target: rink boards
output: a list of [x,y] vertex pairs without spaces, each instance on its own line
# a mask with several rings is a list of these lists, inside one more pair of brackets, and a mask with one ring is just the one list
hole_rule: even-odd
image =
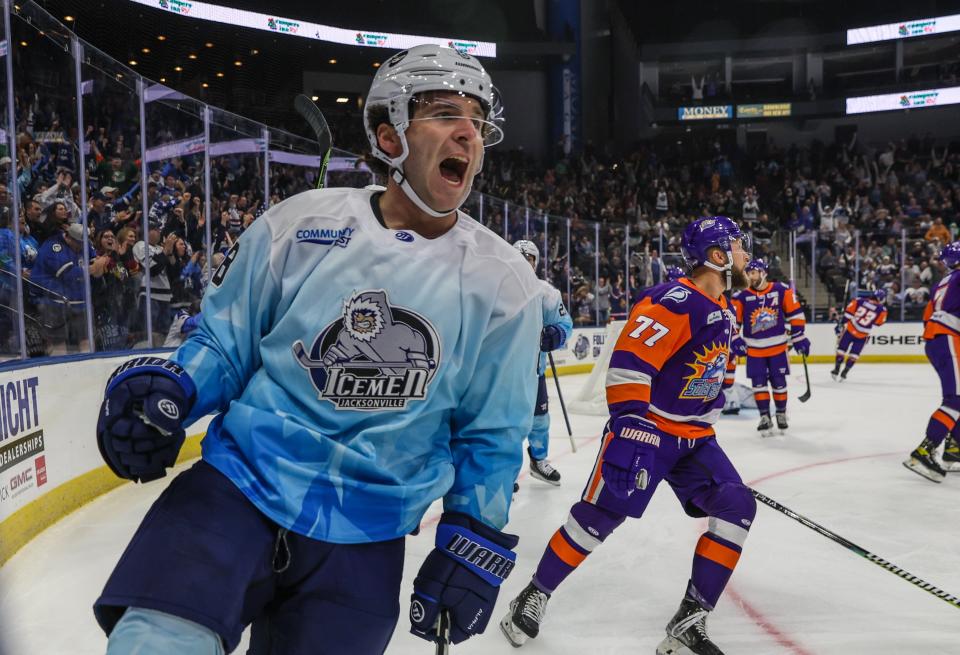
[[[0,565],[48,526],[98,496],[126,482],[117,478],[103,463],[95,442],[94,433],[102,390],[109,375],[119,363],[130,356],[117,357],[79,356],[56,359],[42,365],[30,363],[0,371]],[[864,350],[861,362],[925,362],[921,323],[894,323],[877,328]],[[559,375],[589,372],[600,357],[606,340],[619,333],[622,322],[608,327],[577,328],[564,348],[552,353]],[[812,342],[810,362],[833,361],[837,338],[831,324],[816,324],[807,326],[807,334]],[[199,457],[199,443],[206,425],[206,420],[194,426],[180,455],[180,461]]]

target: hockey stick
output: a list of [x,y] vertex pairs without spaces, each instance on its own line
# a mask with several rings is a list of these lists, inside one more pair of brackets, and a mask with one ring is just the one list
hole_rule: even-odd
[[321,111],[309,97],[303,94],[298,94],[294,101],[294,106],[297,111],[306,121],[314,131],[322,159],[317,185],[318,189],[324,187],[325,176],[332,149],[332,136],[326,120]]
[[809,376],[807,364],[806,355],[801,355],[802,359],[805,377],[806,385],[806,390],[798,399],[800,402],[805,403],[810,399],[811,395],[810,381]]
[[436,648],[435,655],[449,655],[450,629],[450,619],[448,610],[441,610],[437,626]]
[[776,501],[755,490],[750,490],[757,500],[780,512],[837,543],[858,555],[891,572],[918,587],[960,609],[960,598],[952,595],[902,569],[801,515],[782,505]]
[[555,365],[551,352],[547,353],[553,377],[555,381],[559,399],[568,432],[568,436],[572,447],[572,452],[577,452],[576,445],[572,435],[572,431],[562,394],[562,393]]

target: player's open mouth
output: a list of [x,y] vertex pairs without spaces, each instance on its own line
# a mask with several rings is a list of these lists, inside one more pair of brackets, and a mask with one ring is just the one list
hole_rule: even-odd
[[439,166],[441,176],[450,184],[454,186],[459,186],[463,183],[469,163],[469,161],[466,157],[455,155],[442,160]]

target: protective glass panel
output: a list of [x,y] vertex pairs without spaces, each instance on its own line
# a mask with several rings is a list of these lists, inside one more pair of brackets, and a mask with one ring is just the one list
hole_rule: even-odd
[[570,272],[571,297],[570,312],[576,326],[590,326],[596,323],[596,268],[597,260],[595,230],[595,225],[592,221],[575,220],[571,222],[570,251],[572,265]]
[[31,236],[39,246],[28,276],[24,277],[26,289],[25,320],[36,333],[29,337],[32,354],[56,355],[84,351],[90,347],[86,302],[89,277],[84,268],[83,251],[89,244],[81,229],[75,227],[70,238],[70,224],[80,221],[81,204],[75,83],[76,73],[69,32],[33,4],[16,7],[11,20],[11,45],[15,66],[15,90],[18,98],[17,117],[18,148],[24,151],[22,198],[36,200],[39,206],[30,203],[27,215]]
[[[4,42],[0,55],[0,142],[0,361],[21,357],[21,326],[23,314],[23,290],[24,280],[29,278],[29,270],[36,258],[39,245],[28,233],[29,229],[23,222],[22,198],[15,207],[16,177],[24,170],[30,168],[40,159],[35,147],[19,149],[9,129],[9,115],[7,60],[10,50],[6,36],[4,23],[0,20],[0,41]],[[28,335],[32,337],[29,350],[42,343],[41,331],[36,318],[36,308],[32,307]]]
[[183,323],[183,310],[191,304],[186,300],[181,275],[191,257],[188,251],[195,248],[213,252],[230,247],[225,228],[219,229],[220,222],[212,211],[210,220],[214,236],[212,244],[205,243],[206,219],[203,206],[206,196],[204,171],[205,159],[204,104],[159,84],[148,83],[144,91],[146,122],[146,149],[144,160],[148,173],[146,193],[146,226],[140,221],[141,234],[134,248],[135,259],[140,265],[140,304],[146,308],[146,286],[150,284],[151,296],[149,305],[152,333],[148,338],[146,324],[138,325],[135,334],[137,341],[155,346],[177,346],[183,337],[176,328]]
[[316,188],[321,163],[318,144],[314,141],[279,130],[269,129],[269,163],[271,206],[301,191]]
[[134,256],[133,247],[138,238],[142,215],[138,164],[141,154],[138,76],[91,46],[84,45],[81,69],[81,89],[83,102],[84,140],[88,205],[87,220],[92,232],[95,270],[91,271],[95,347],[97,351],[123,351],[133,347],[136,326],[145,324],[145,307],[139,305],[140,266]]

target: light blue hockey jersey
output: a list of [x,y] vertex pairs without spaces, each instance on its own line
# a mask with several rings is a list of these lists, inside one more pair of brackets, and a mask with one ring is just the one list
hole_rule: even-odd
[[[573,322],[562,301],[562,297],[559,291],[548,282],[544,280],[539,280],[541,292],[542,318],[544,327],[551,325],[557,326],[564,335],[558,348],[562,347],[572,334]],[[547,356],[546,352],[540,352],[537,374],[543,375],[546,369]]]
[[385,228],[374,213],[375,189],[329,189],[304,192],[270,209],[245,232],[216,272],[203,300],[201,325],[171,357],[191,374],[199,394],[186,423],[212,412],[221,412],[211,423],[202,446],[203,458],[234,481],[244,494],[273,521],[295,532],[333,543],[359,543],[397,538],[414,530],[431,502],[443,496],[445,509],[467,513],[498,529],[506,524],[513,483],[522,463],[522,440],[530,430],[536,394],[536,357],[529,345],[538,339],[542,325],[540,285],[524,258],[503,240],[461,212],[453,229],[435,239]]

